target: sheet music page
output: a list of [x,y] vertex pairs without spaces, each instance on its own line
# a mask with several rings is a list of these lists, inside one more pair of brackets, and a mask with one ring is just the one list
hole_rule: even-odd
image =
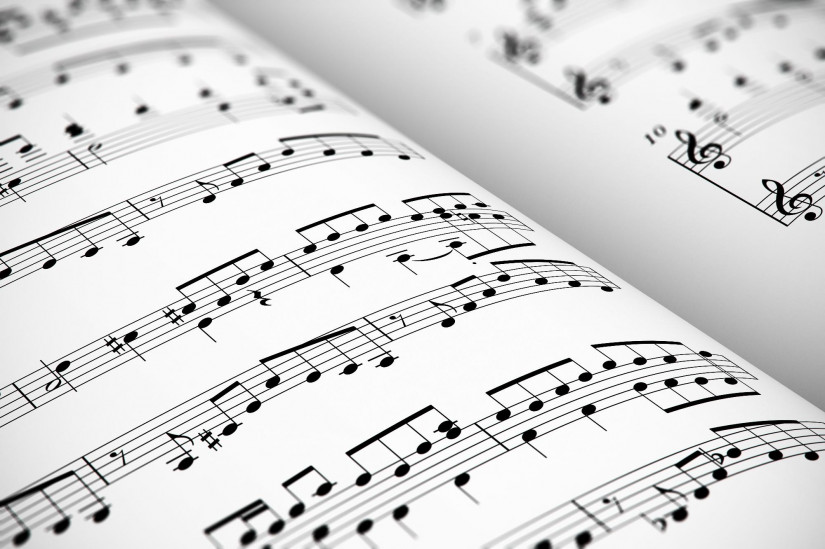
[[48,3],[5,4],[2,18],[2,164],[0,178],[0,358],[0,544],[4,547],[491,547],[606,547],[813,544],[825,534],[817,486],[825,482],[825,413],[453,169],[202,2]]
[[823,191],[823,85],[825,13],[822,2],[557,1],[553,0],[405,0],[316,2],[218,2],[227,10],[457,168],[714,337],[728,345],[819,406],[825,407],[824,355],[825,261],[820,251],[825,234],[821,212]]

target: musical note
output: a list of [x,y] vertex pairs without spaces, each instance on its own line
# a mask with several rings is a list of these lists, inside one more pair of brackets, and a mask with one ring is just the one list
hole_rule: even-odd
[[[239,265],[250,257],[258,257],[257,264],[262,272],[268,270],[275,264],[270,259],[258,250],[254,249],[211,269],[176,287],[176,290],[191,302],[180,309],[185,316],[195,311],[197,305],[191,296],[201,292],[197,287],[200,282],[205,281],[221,295],[215,302],[217,306],[222,307],[228,305],[233,298],[226,290],[223,284],[230,285],[226,282],[231,280],[231,284],[241,286],[247,283],[251,278],[247,271]],[[241,274],[235,278],[231,275],[217,281],[213,280],[213,274],[236,272]],[[261,256],[264,260],[260,261]]]
[[47,490],[66,481],[77,484],[94,499],[99,508],[91,516],[93,522],[100,523],[106,520],[110,513],[110,509],[97,494],[83,479],[76,471],[72,470],[60,474],[4,499],[0,501],[0,508],[5,508],[15,520],[21,529],[13,538],[15,545],[21,545],[29,539],[31,531],[25,524],[11,509],[12,504],[29,498],[38,494],[56,511],[60,518],[50,526],[53,533],[59,535],[64,533],[71,527],[71,517],[49,494]]
[[[73,224],[66,226],[14,247],[6,250],[0,253],[0,258],[7,256],[33,245],[36,245],[50,258],[42,264],[42,269],[50,269],[57,263],[57,259],[42,245],[45,243],[68,232],[76,231],[80,236],[90,244],[90,247],[83,253],[83,257],[92,257],[101,249],[93,243],[81,230],[82,227],[93,225],[102,220],[113,215],[109,212],[104,212]],[[12,270],[8,266],[8,272],[5,276],[11,275]]]
[[515,31],[505,31],[500,33],[499,38],[501,45],[501,52],[505,60],[512,63],[523,60],[532,65],[538,64],[541,59],[541,45],[539,41],[531,37],[522,38]]
[[15,152],[23,158],[26,154],[32,152],[34,148],[33,144],[21,134],[17,134],[8,138],[0,140],[0,147],[13,143],[20,145]]
[[323,242],[335,242],[346,232],[346,228],[358,233],[367,231],[370,225],[365,214],[369,213],[370,218],[376,218],[378,223],[383,223],[393,219],[386,211],[374,204],[368,204],[322,219],[295,230],[303,238],[310,242],[304,249],[304,253],[308,254],[317,251]]
[[236,177],[230,181],[230,186],[235,187],[244,183],[244,178],[232,167],[245,163],[246,160],[253,158],[257,160],[257,166],[256,168],[258,172],[263,172],[269,170],[271,166],[268,162],[264,161],[258,154],[253,152],[254,153],[248,153],[223,164],[224,167]]
[[[335,339],[356,331],[356,327],[349,327],[308,341],[296,346],[279,352],[264,358],[260,359],[260,363],[270,371],[271,377],[265,382],[266,388],[272,388],[278,385],[281,379],[280,375],[273,371],[268,364],[289,355],[293,354],[298,357],[301,363],[309,367],[310,371],[306,378],[306,382],[313,383],[321,378],[321,373],[315,365],[301,354],[298,352],[304,350],[310,350],[328,343],[335,350],[337,354],[342,354],[348,361],[349,359],[331,342]],[[357,368],[356,364],[353,368]]]
[[184,448],[184,443],[190,443],[194,448],[194,442],[191,437],[184,435],[177,435],[167,431],[166,434],[169,438],[178,448],[184,454],[182,455],[171,459],[166,462],[168,464],[177,461],[177,463],[174,469],[182,471],[187,470],[193,464],[195,460],[199,459],[197,456],[193,457],[191,451]]
[[62,360],[55,368],[53,371],[44,362],[44,366],[54,378],[46,383],[44,386],[45,392],[50,392],[60,387],[65,380],[71,389],[76,390],[63,376],[62,374],[68,370],[71,364],[70,360]]
[[[457,426],[432,405],[429,405],[401,420],[362,442],[346,452],[346,456],[352,460],[363,472],[356,478],[355,485],[360,486],[366,486],[371,481],[375,470],[380,468],[376,466],[369,468],[360,462],[355,456],[361,453],[368,453],[361,459],[367,459],[369,463],[386,462],[386,452],[392,456],[390,465],[396,464],[393,474],[397,477],[402,477],[408,474],[411,467],[408,461],[409,457],[404,457],[392,449],[391,445],[384,440],[390,435],[398,432],[403,429],[407,430],[413,434],[412,440],[406,437],[405,445],[415,446],[414,454],[421,455],[428,453],[432,447],[432,442],[425,437],[420,431],[414,427],[413,422],[431,413],[441,417],[435,432],[447,433],[447,438],[453,439],[459,436],[461,431]],[[376,443],[386,450],[384,454],[374,451]],[[416,445],[415,440],[419,441]]]
[[[251,401],[245,406],[246,413],[252,414],[259,410],[261,406],[261,402],[239,381],[234,381],[221,390],[216,394],[210,397],[209,401],[227,418],[228,422],[223,428],[221,432],[224,436],[229,436],[236,432],[241,423],[237,423],[231,415],[220,405],[219,401],[223,400],[229,394],[238,389],[245,394],[244,398]],[[236,407],[233,404],[232,408]]]
[[21,96],[19,95],[12,89],[7,86],[0,86],[0,96],[9,96],[8,107],[10,110],[14,110],[22,106],[24,102]]
[[[282,483],[282,487],[297,501],[289,510],[289,516],[295,518],[302,515],[306,508],[305,500],[297,492],[315,497],[323,497],[330,493],[335,484],[331,482],[313,466],[309,466]],[[295,486],[300,483],[304,485],[309,484],[309,491],[306,486]],[[316,477],[316,480],[309,480],[310,477]]]
[[[218,185],[208,182],[203,182],[199,180],[195,180],[195,183],[203,188],[203,190],[207,192],[207,196],[204,197],[201,201],[206,204],[213,202],[216,198],[216,193],[219,189]],[[161,201],[161,207],[163,207],[162,199]]]
[[67,135],[71,138],[75,138],[80,136],[84,134],[85,130],[84,128],[75,122],[72,122],[66,126],[64,130]]
[[219,547],[224,546],[215,539],[214,535],[238,521],[242,523],[243,531],[240,535],[236,535],[231,538],[236,539],[241,546],[251,545],[258,538],[258,533],[252,523],[258,519],[263,522],[266,531],[271,535],[275,535],[282,531],[285,524],[282,518],[269,507],[264,501],[259,499],[230,514],[204,529],[204,533]]
[[105,160],[98,154],[102,147],[102,143],[93,143],[88,145],[86,149],[90,154],[102,164],[105,165],[107,164]]
[[444,309],[448,309],[455,312],[455,308],[448,304],[441,303],[430,300],[429,303],[447,317],[447,318],[441,321],[441,326],[446,328],[455,325],[455,318]]
[[511,408],[503,404],[495,396],[513,387],[517,387],[530,396],[530,403],[527,408],[534,413],[544,408],[544,401],[538,397],[536,391],[531,391],[525,383],[547,373],[553,381],[552,385],[554,393],[558,396],[566,395],[570,390],[570,386],[553,374],[553,370],[574,366],[582,371],[576,378],[584,382],[592,380],[592,374],[572,359],[568,358],[542,367],[517,377],[494,388],[485,393],[503,408],[495,414],[498,421],[503,421],[510,418],[512,414]]
[[[801,422],[793,420],[768,420],[747,422],[710,428],[716,437],[629,471],[570,501],[537,515],[485,544],[490,549],[525,545],[529,539],[533,547],[551,548],[551,539],[574,539],[578,547],[584,547],[600,536],[608,535],[637,517],[646,521],[660,532],[666,532],[669,520],[681,522],[687,519],[689,498],[686,489],[691,488],[693,496],[698,500],[706,499],[710,493],[708,486],[735,474],[754,470],[762,466],[783,460],[786,451],[816,462],[818,453],[814,446],[825,450],[825,424],[818,422]],[[569,517],[577,512],[582,513],[593,527],[582,529],[582,520],[571,521]],[[750,458],[739,460],[746,450]],[[683,456],[674,463],[675,455]]]

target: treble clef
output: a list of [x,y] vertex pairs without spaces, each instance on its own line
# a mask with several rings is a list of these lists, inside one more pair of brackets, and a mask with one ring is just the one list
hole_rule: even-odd
[[575,95],[579,99],[583,101],[590,101],[594,99],[598,99],[600,103],[605,104],[609,103],[611,99],[611,86],[608,80],[602,77],[590,79],[589,80],[584,70],[567,67],[565,70],[565,76],[572,81]]
[[813,198],[810,194],[804,193],[799,193],[789,198],[786,209],[785,200],[785,190],[784,185],[776,181],[768,179],[763,179],[762,184],[769,192],[776,195],[775,203],[778,211],[784,215],[798,215],[804,213],[804,220],[811,221],[818,219],[822,215],[823,211],[821,207],[814,204]]
[[696,136],[691,132],[684,130],[678,130],[675,132],[676,138],[687,146],[687,153],[689,160],[695,164],[706,164],[712,162],[715,169],[722,169],[731,164],[731,157],[723,152],[723,148],[720,144],[712,142],[702,146],[699,146]]

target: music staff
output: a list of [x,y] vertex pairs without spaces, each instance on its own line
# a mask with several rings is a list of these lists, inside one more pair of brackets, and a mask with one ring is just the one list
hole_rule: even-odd
[[[495,247],[498,252],[522,246],[526,239],[519,233],[527,228],[508,216],[500,220],[497,213],[484,215],[474,219],[463,215],[460,223],[444,219],[443,214],[432,214],[419,220],[404,217],[377,223],[371,230],[358,231],[363,222],[349,214],[340,219],[356,226],[348,232],[346,238],[319,242],[313,250],[306,246],[273,260],[256,249],[228,261],[176,287],[182,298],[67,355],[34,371],[0,390],[0,416],[4,425],[73,390],[136,358],[144,359],[146,352],[168,343],[190,331],[198,330],[214,341],[207,330],[215,320],[241,307],[259,302],[260,298],[249,292],[250,287],[264,297],[314,276],[330,273],[335,267],[414,242],[418,245],[450,235],[489,234],[495,245],[512,238],[516,243]],[[596,285],[611,292],[614,285],[590,269],[568,264],[581,277],[583,286]],[[530,260],[544,270],[549,270],[553,278],[571,278],[556,265],[568,265],[564,262]],[[441,301],[464,300],[466,295],[451,288],[447,294],[435,296]],[[471,260],[491,249],[479,243],[476,255],[467,256]],[[506,262],[505,270],[519,271],[520,262]],[[376,219],[384,218],[387,214],[372,205],[371,209]],[[55,371],[66,384],[52,385]],[[425,301],[427,312],[431,313],[432,305]],[[365,240],[366,246],[358,245],[359,240]],[[529,268],[535,278],[536,269]],[[404,313],[410,319],[412,313]]]
[[[437,490],[458,488],[465,493],[473,475],[489,463],[570,425],[612,408],[644,397],[638,387],[643,382],[645,392],[663,401],[673,396],[669,391],[678,384],[705,387],[716,382],[720,393],[708,399],[694,394],[684,406],[656,406],[667,414],[722,399],[730,380],[745,384],[752,376],[722,356],[704,351],[695,351],[677,341],[628,341],[592,345],[601,358],[593,362],[595,372],[568,358],[517,377],[486,392],[501,407],[501,400],[513,401],[508,407],[461,427],[433,406],[428,406],[399,421],[344,453],[356,466],[354,480],[283,525],[276,534],[278,544],[297,545],[307,538],[317,539],[318,532],[324,532],[324,543],[334,546],[353,536],[362,535],[367,524],[389,519],[399,507],[421,505],[420,500]],[[379,445],[385,450],[371,452],[371,464],[366,466],[358,455]],[[732,396],[747,396],[759,394],[749,390],[726,394]],[[384,441],[400,430],[405,430],[406,436]],[[474,503],[483,503],[467,494]]]
[[631,523],[642,520],[664,533],[689,517],[688,509],[694,499],[699,502],[711,496],[711,487],[733,476],[752,471],[788,458],[803,457],[808,461],[817,461],[825,447],[825,424],[818,422],[769,420],[741,423],[712,428],[715,437],[665,457],[603,484],[512,529],[486,544],[484,548],[505,547],[526,547],[543,548],[573,546],[585,547]]
[[227,124],[273,116],[295,114],[299,115],[329,110],[333,112],[341,109],[335,103],[315,100],[307,104],[284,103],[282,98],[272,96],[269,91],[234,98],[231,111],[232,119],[226,117],[226,110],[221,111],[215,104],[199,105],[141,121],[137,124],[99,137],[96,142],[77,146],[47,157],[43,154],[31,158],[32,164],[4,176],[0,182],[0,208],[18,201],[24,202],[29,195],[80,175],[91,169],[108,165],[114,161],[161,144]]
[[[332,331],[302,344],[261,359],[259,363],[146,422],[139,427],[92,451],[41,481],[45,482],[71,471],[94,489],[101,489],[141,469],[148,463],[163,461],[176,474],[182,474],[204,456],[197,450],[220,452],[218,442],[237,433],[243,415],[256,413],[270,400],[303,384],[312,384],[334,370],[344,368],[360,359],[378,369],[389,367],[394,363],[385,361],[389,345],[431,327],[442,326],[440,314],[432,309],[431,300],[459,305],[467,300],[450,285],[390,306],[360,318],[344,328]],[[472,294],[494,286],[497,294],[478,300],[478,310],[512,299],[560,289],[597,288],[607,293],[617,287],[590,269],[563,262],[565,271],[559,271],[555,261],[547,260],[540,267],[537,260],[531,260],[532,266],[511,262],[478,277],[480,282],[464,290]],[[17,516],[32,528],[52,520],[57,512],[49,508],[48,502],[40,502],[29,507],[25,516]],[[442,417],[437,429],[448,438],[457,439],[460,432],[451,420]],[[390,319],[391,311],[404,311],[408,325],[402,326]],[[6,531],[13,517],[0,517],[0,531]],[[579,276],[580,286],[570,286],[570,272]],[[52,501],[66,504],[66,495],[54,494]],[[537,283],[537,273],[549,282]],[[477,314],[473,311],[463,311],[456,314]],[[20,495],[12,495],[6,500],[13,501]],[[419,444],[418,449],[427,449]]]
[[[336,156],[322,155],[324,148],[318,145],[314,135],[281,139],[290,143],[289,149],[271,149],[207,169],[154,188],[74,223],[30,241],[1,252],[2,269],[0,273],[0,284],[6,285],[44,269],[50,269],[59,260],[79,252],[85,255],[89,238],[98,243],[108,240],[115,240],[123,246],[134,246],[142,239],[135,230],[141,225],[186,206],[200,202],[206,204],[213,202],[219,194],[239,186],[238,181],[249,183],[268,177],[334,160],[403,155],[407,159],[422,157],[402,144],[397,144],[375,135],[359,134],[325,134],[325,138],[337,147]],[[234,172],[228,169],[225,164],[234,165]],[[0,186],[0,197],[4,189]]]

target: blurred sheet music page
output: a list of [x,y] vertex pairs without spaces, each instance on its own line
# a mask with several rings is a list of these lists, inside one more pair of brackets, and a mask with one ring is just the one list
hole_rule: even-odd
[[[4,368],[0,382],[0,547],[529,547],[750,545],[807,544],[825,534],[816,487],[824,482],[825,413],[622,280],[236,24],[203,2],[6,2],[0,12],[0,352]],[[723,163],[724,152],[701,144],[698,155]],[[583,81],[582,94],[599,87]]]

